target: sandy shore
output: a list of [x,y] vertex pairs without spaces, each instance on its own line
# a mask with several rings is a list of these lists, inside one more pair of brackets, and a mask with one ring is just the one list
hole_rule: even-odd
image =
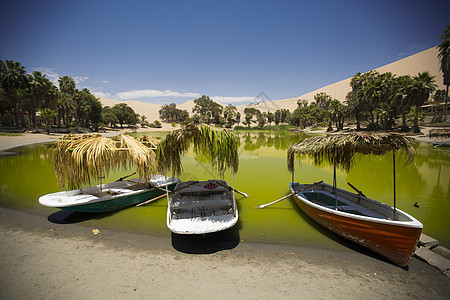
[[[49,134],[31,133],[24,133],[17,136],[0,136],[0,155],[8,150],[23,146],[35,144],[40,143],[49,143],[54,142],[64,134],[53,133]],[[164,123],[162,128],[138,128],[136,132],[168,131],[171,131],[180,127],[174,127],[169,124]],[[123,134],[131,131],[131,129],[123,128],[124,129],[109,130],[102,134],[109,136],[115,135],[121,133]]]
[[450,279],[444,276],[436,269],[414,258],[406,270],[369,255],[352,250],[334,251],[289,245],[241,242],[235,248],[206,254],[190,254],[174,250],[170,236],[160,237],[111,231],[99,228],[101,234],[93,235],[91,228],[76,224],[54,224],[41,216],[19,211],[0,208],[0,271],[0,299],[165,299],[169,298],[198,299],[359,299],[446,299],[450,293]]

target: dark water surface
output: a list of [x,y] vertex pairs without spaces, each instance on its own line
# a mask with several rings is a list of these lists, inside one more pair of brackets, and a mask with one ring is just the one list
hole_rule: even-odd
[[[288,184],[292,178],[286,167],[286,153],[288,146],[308,136],[303,134],[282,132],[236,131],[235,135],[239,138],[240,164],[238,173],[234,175],[236,188],[249,194],[249,199],[237,195],[240,218],[237,228],[240,240],[266,241],[285,243],[308,244],[335,248],[346,242],[317,225],[301,212],[290,198],[261,210],[254,207],[279,199],[289,193]],[[35,145],[16,149],[18,155],[0,157],[0,205],[5,207],[30,211],[39,214],[53,222],[64,223],[83,223],[94,228],[106,228],[172,237],[166,226],[166,214],[167,202],[164,198],[146,206],[128,208],[117,212],[99,215],[71,213],[41,206],[37,199],[42,195],[60,190],[51,166],[44,153],[45,145]],[[424,225],[424,233],[437,238],[443,246],[450,247],[450,150],[435,149],[431,144],[419,143],[416,148],[417,154],[411,165],[404,167],[402,157],[397,157],[397,207],[418,218]],[[385,156],[360,156],[355,166],[348,174],[338,170],[337,177],[338,187],[352,191],[346,182],[350,182],[370,198],[393,205],[393,195],[392,153]],[[296,168],[295,180],[305,184],[321,180],[332,184],[333,166],[316,167],[308,160],[303,160]],[[180,177],[181,180],[204,180],[221,177],[211,171],[205,163],[191,152],[183,158],[184,170]],[[130,173],[135,170],[124,170],[108,175],[105,181],[110,182]],[[225,180],[232,184],[232,173],[226,173]],[[160,138],[164,133],[150,133]],[[417,201],[419,208],[412,206]]]

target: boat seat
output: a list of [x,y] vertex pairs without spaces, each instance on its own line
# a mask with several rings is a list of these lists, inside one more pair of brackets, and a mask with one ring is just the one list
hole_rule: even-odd
[[207,207],[205,206],[214,207],[228,206],[231,205],[231,204],[229,199],[218,199],[214,200],[204,200],[184,201],[174,202],[171,206],[175,209],[186,208],[190,208],[202,206]]
[[229,206],[222,206],[216,207],[212,206],[208,206],[184,208],[173,208],[172,215],[174,219],[187,219],[204,217],[213,216],[217,216],[224,215],[232,213],[232,209],[231,205]]
[[92,200],[97,199],[97,197],[93,195],[89,194],[78,194],[80,195],[71,196],[68,198],[66,198],[70,201],[64,201],[65,199],[65,198],[60,197],[54,198],[58,200],[58,202],[72,202],[72,201],[77,202],[84,202],[88,200]]
[[131,191],[128,189],[114,188],[110,188],[109,190],[116,193],[128,193]]

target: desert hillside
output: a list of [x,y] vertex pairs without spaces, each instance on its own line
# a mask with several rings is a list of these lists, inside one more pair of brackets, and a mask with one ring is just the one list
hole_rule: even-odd
[[[434,47],[381,67],[374,69],[381,73],[390,72],[399,75],[415,75],[421,72],[428,71],[432,75],[436,77],[436,83],[439,89],[445,89],[442,80],[442,76],[439,69],[438,51]],[[304,99],[310,102],[314,101],[314,97],[317,93],[324,92],[343,102],[347,94],[351,89],[349,85],[351,78],[350,78],[331,84],[303,95],[286,99],[262,102],[258,104],[251,104],[236,106],[243,116],[245,107],[254,107],[263,112],[269,111],[274,112],[279,109],[285,109],[294,110],[297,106],[297,99]],[[112,106],[118,103],[125,103],[134,109],[136,113],[147,116],[149,122],[159,119],[159,110],[162,105],[156,104],[150,104],[132,100],[126,101],[120,101],[111,99],[99,98],[103,105]],[[187,110],[191,115],[194,104],[193,100],[190,100],[176,107],[180,109]]]

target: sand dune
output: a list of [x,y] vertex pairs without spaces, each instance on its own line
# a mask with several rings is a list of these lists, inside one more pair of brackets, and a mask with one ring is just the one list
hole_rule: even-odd
[[[445,89],[442,80],[442,75],[439,68],[438,50],[434,47],[384,66],[374,69],[382,73],[387,72],[391,72],[399,76],[408,74],[411,75],[416,75],[420,72],[428,71],[432,75],[436,77],[436,83],[439,89]],[[321,92],[325,92],[335,98],[343,102],[348,92],[351,90],[350,85],[351,78],[346,79],[299,96],[285,99],[263,102],[259,104],[250,104],[237,106],[238,111],[241,113],[243,121],[244,109],[248,107],[253,107],[258,109],[263,112],[269,111],[274,112],[279,109],[288,109],[292,111],[297,107],[297,99],[304,99],[310,102],[314,101],[314,95]],[[162,105],[145,103],[131,100],[127,101],[120,101],[111,99],[99,98],[103,105],[112,106],[119,103],[125,103],[134,109],[136,113],[147,116],[149,122],[159,119],[159,110]],[[190,100],[176,107],[180,109],[187,110],[191,115],[194,105],[193,100]]]
[[[438,54],[438,50],[434,47],[429,49],[384,66],[374,69],[381,73],[390,72],[399,76],[404,75],[416,75],[420,72],[428,71],[431,75],[435,76],[436,84],[438,85],[438,89],[445,89],[443,82],[442,75],[440,72]],[[314,96],[320,92],[324,92],[328,94],[342,102],[344,101],[347,94],[351,89],[350,84],[351,78],[347,78],[347,79],[334,83],[300,96],[286,99],[271,101],[273,103],[260,103],[258,106],[242,105],[238,107],[239,111],[243,111],[247,107],[254,107],[258,108],[262,111],[273,111],[281,108],[286,109],[293,110],[298,107],[296,103],[298,99],[304,99],[310,102],[314,101]]]

